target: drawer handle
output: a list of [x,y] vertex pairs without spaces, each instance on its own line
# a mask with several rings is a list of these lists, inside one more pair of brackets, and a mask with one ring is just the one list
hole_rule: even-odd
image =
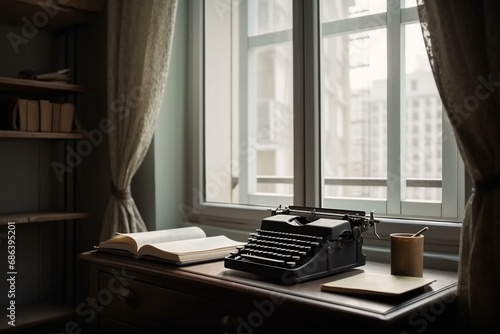
[[135,299],[134,294],[130,290],[126,288],[122,288],[117,292],[118,301],[121,305],[127,307],[131,305],[134,301]]

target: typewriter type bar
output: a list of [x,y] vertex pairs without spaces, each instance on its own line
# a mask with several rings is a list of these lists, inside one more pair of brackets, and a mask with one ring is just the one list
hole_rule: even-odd
[[364,217],[366,215],[366,211],[346,210],[335,209],[323,208],[318,208],[295,206],[290,206],[283,208],[279,205],[277,209],[271,210],[272,215],[279,214],[284,214],[299,215],[305,217],[317,217],[337,219],[342,219],[345,215],[354,216]]

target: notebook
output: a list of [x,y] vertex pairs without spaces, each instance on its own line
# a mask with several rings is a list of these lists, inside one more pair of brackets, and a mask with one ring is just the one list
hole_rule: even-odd
[[387,274],[379,274],[363,272],[352,276],[335,280],[322,284],[321,289],[322,291],[374,295],[397,296],[430,284],[436,281],[435,279],[423,277],[419,277],[399,276]]

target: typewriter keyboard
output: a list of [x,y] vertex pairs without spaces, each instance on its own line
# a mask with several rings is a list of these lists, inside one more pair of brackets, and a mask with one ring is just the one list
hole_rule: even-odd
[[277,231],[257,229],[255,233],[251,233],[246,244],[240,247],[230,255],[236,260],[243,260],[286,268],[293,268],[301,266],[305,260],[310,258],[320,249],[323,242],[323,238],[317,236]]

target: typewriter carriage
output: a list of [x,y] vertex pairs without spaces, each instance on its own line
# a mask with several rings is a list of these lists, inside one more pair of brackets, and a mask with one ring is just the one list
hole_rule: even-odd
[[339,219],[349,221],[351,228],[351,237],[361,243],[362,233],[368,231],[372,226],[375,236],[380,239],[376,229],[376,224],[380,223],[380,221],[375,219],[373,209],[370,213],[369,219],[366,217],[366,213],[363,211],[348,210],[334,209],[316,208],[293,206],[283,208],[280,204],[276,209],[270,210],[272,216],[279,214],[293,215],[297,215],[301,217],[300,222],[305,225],[318,219],[319,218],[324,218]]

